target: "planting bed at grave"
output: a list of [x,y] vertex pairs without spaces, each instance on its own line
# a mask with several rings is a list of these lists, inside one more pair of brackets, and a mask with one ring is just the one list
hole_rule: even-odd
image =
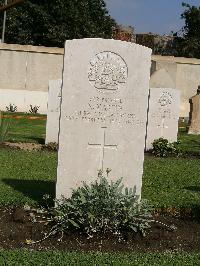
[[191,220],[169,217],[156,216],[155,218],[163,222],[168,225],[175,225],[178,229],[175,231],[171,231],[158,224],[154,224],[146,237],[141,236],[140,234],[124,233],[124,241],[119,242],[117,237],[115,237],[108,232],[104,234],[96,235],[92,239],[87,239],[86,235],[75,232],[69,232],[63,237],[62,241],[58,241],[60,235],[51,237],[44,241],[34,245],[27,246],[26,240],[38,240],[44,238],[44,232],[48,232],[49,227],[41,223],[32,223],[31,220],[30,213],[19,208],[13,209],[0,209],[0,249],[30,248],[32,250],[66,250],[70,251],[74,250],[79,251],[105,251],[103,252],[116,251],[124,252],[133,251],[145,252],[180,251],[200,251],[200,223]]
[[[0,266],[5,257],[9,265],[17,265],[15,261],[20,261],[19,265],[34,265],[41,263],[47,264],[51,262],[58,265],[62,265],[63,260],[67,261],[84,262],[80,265],[99,265],[112,262],[118,265],[119,260],[126,265],[134,262],[138,265],[159,265],[177,265],[200,265],[200,250],[200,225],[198,220],[192,219],[193,213],[198,219],[200,214],[200,166],[199,162],[200,148],[200,137],[186,134],[185,127],[179,131],[179,137],[183,150],[189,153],[183,158],[156,158],[147,155],[145,159],[142,197],[150,200],[156,208],[160,214],[157,219],[169,225],[175,224],[178,229],[174,232],[168,231],[155,224],[145,239],[140,235],[128,235],[125,242],[120,242],[110,234],[98,236],[90,239],[83,235],[71,233],[63,237],[63,242],[57,241],[60,236],[52,237],[45,241],[34,246],[27,246],[26,239],[36,240],[43,237],[43,233],[48,231],[46,226],[38,223],[34,224],[29,221],[29,214],[23,210],[22,206],[27,202],[30,206],[37,206],[42,204],[42,196],[47,193],[54,197],[57,157],[57,153],[44,151],[38,152],[29,152],[0,147],[0,154],[1,167],[0,176],[0,248],[5,250],[0,252]],[[10,133],[7,137],[7,141],[44,143],[45,129],[45,120],[30,120],[23,118],[13,120]],[[62,250],[93,251],[120,251],[119,255],[112,255],[97,253],[88,254],[76,253],[63,253]],[[35,252],[31,250],[55,250],[55,252]],[[144,251],[159,251],[159,254],[145,254]],[[190,252],[190,254],[180,253],[181,250]],[[134,253],[126,255],[122,253],[131,251]],[[25,264],[26,259],[34,264]],[[16,251],[5,251],[9,249],[20,249]],[[26,248],[32,252],[24,251],[20,248]],[[17,209],[10,206],[17,205]],[[162,251],[168,252],[162,255]],[[183,260],[186,264],[180,264]],[[194,255],[193,251],[198,251]]]
[[[155,218],[169,225],[174,225],[178,227],[177,231],[169,231],[157,224],[153,225],[152,229],[145,238],[138,234],[125,236],[125,242],[118,243],[118,239],[109,234],[94,237],[88,240],[86,236],[72,232],[65,236],[62,242],[57,241],[60,236],[52,237],[39,244],[32,246],[27,246],[25,241],[30,239],[34,240],[41,239],[43,235],[49,229],[42,223],[31,223],[29,213],[24,211],[22,207],[26,202],[30,205],[35,206],[42,204],[42,195],[49,194],[54,197],[57,156],[55,152],[29,152],[7,149],[0,149],[1,170],[0,173],[0,203],[1,207],[0,214],[0,249],[19,248],[29,248],[37,250],[56,249],[65,250],[118,251],[160,251],[191,251],[200,249],[200,226],[199,222],[192,219],[193,214],[199,215],[200,197],[199,189],[200,185],[199,175],[200,169],[199,160],[194,158],[155,158],[151,156],[146,156],[144,167],[143,198],[149,199],[160,212],[167,213],[165,216],[159,215]],[[21,206],[16,208],[11,208],[12,205]]]

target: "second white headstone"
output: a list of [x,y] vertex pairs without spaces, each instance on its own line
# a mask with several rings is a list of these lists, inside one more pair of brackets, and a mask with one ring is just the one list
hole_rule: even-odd
[[45,144],[52,143],[58,143],[59,122],[60,110],[61,94],[61,90],[62,80],[60,79],[58,80],[50,80],[49,82],[48,101],[47,121],[46,126],[46,135]]
[[146,146],[146,150],[149,150],[153,148],[152,144],[155,139],[164,138],[168,140],[169,142],[173,142],[177,141],[178,125],[179,116],[180,98],[180,91],[176,89],[166,88],[150,88],[149,102],[148,121],[147,129]]

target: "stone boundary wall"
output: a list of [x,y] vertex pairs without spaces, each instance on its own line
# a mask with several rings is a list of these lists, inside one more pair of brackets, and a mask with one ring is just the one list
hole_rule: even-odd
[[0,89],[17,90],[40,91],[48,91],[48,84],[49,80],[61,78],[62,74],[63,59],[64,49],[58,48],[39,47],[35,46],[29,46],[10,44],[0,44]]
[[0,43],[0,50],[16,51],[27,52],[37,53],[54,54],[63,55],[64,53],[64,48],[52,47],[37,46],[27,45],[9,44],[4,43]]
[[[64,49],[60,48],[25,45],[7,44],[0,44],[0,90],[10,90],[47,92],[49,80],[56,80],[62,78],[63,61]],[[188,117],[189,111],[189,98],[196,94],[197,87],[200,85],[200,59],[153,55],[152,58],[152,65],[151,74],[162,69],[164,69],[169,75],[174,84],[174,88],[181,90],[181,99],[180,116],[184,117]],[[0,97],[0,106],[9,105],[10,101],[8,103],[2,102]],[[158,87],[160,87],[159,80],[159,75],[158,76]],[[40,105],[35,102],[34,105]],[[162,75],[160,78],[163,81]],[[45,106],[46,102],[42,105]]]
[[[200,84],[200,59],[192,58],[175,57],[171,56],[166,56],[152,55],[152,65],[151,74],[157,73],[156,87],[160,87],[163,82],[163,78],[162,74],[161,74],[159,79],[159,73],[165,72],[170,78],[173,83],[173,88],[180,90],[181,99],[180,112],[180,117],[189,117],[189,109],[190,111],[189,99],[196,94],[197,89]],[[164,87],[167,87],[167,84],[164,84]]]
[[177,57],[171,56],[166,56],[156,55],[152,55],[152,61],[156,61],[158,62],[160,61],[165,62],[176,63],[183,64],[200,65],[200,59],[194,58]]
[[47,114],[47,110],[48,92],[37,91],[17,90],[1,90],[0,88],[0,110],[4,111],[8,110],[5,108],[8,107],[10,103],[11,104],[17,106],[17,112],[25,112],[29,113],[30,107],[30,105],[35,106],[39,106],[38,113],[43,114]]

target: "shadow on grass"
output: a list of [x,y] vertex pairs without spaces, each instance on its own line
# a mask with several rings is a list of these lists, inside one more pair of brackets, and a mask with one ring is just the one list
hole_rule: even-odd
[[184,189],[189,190],[193,192],[200,192],[200,187],[198,186],[191,186],[187,187],[184,187]]
[[7,185],[13,188],[13,189],[22,193],[27,197],[35,201],[39,204],[45,203],[44,202],[43,197],[45,194],[49,195],[51,200],[47,202],[49,202],[49,204],[53,205],[53,200],[55,197],[55,182],[51,181],[31,180],[8,179],[7,179],[3,179],[2,181]]
[[42,138],[37,137],[39,138],[31,136],[30,135],[30,139],[31,139],[40,144],[44,145],[45,144],[45,140],[46,139]]
[[45,138],[36,137],[30,136],[26,135],[28,136],[23,136],[23,135],[19,137],[19,136],[16,135],[16,133],[14,134],[10,134],[6,139],[7,142],[16,143],[20,142],[29,143],[34,143],[44,145],[45,143]]
[[[190,208],[181,208],[181,215],[183,219],[185,218],[189,218],[189,217],[199,222],[200,222],[200,205],[194,204],[192,204],[188,207]],[[190,212],[187,211],[190,209]]]
[[45,138],[40,137],[36,137],[29,135],[31,136],[26,135],[28,136],[24,136],[23,139],[27,141],[25,142],[31,142],[40,144],[44,145],[45,143]]
[[169,207],[164,206],[155,209],[155,213],[157,214],[157,213],[163,216],[172,216],[172,217],[184,220],[194,220],[200,223],[200,205],[198,204],[186,204],[182,206],[167,206]]

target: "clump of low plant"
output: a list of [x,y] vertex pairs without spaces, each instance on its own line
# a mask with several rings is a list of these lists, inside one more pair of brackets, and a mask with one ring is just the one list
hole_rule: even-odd
[[36,106],[30,105],[30,107],[29,112],[33,114],[37,114],[40,107],[41,106]]
[[5,140],[5,139],[7,136],[8,135],[11,122],[11,118],[9,117],[4,117],[2,112],[0,110],[0,144],[2,144]]
[[180,141],[175,142],[171,142],[171,144],[167,139],[161,138],[154,140],[153,144],[152,142],[153,148],[152,153],[157,157],[162,157],[175,156],[179,156],[181,154],[181,150],[179,144],[180,146]]
[[122,182],[122,178],[113,183],[113,181],[109,182],[107,178],[99,175],[98,180],[88,185],[84,182],[83,186],[72,191],[72,196],[69,198],[63,198],[59,200],[56,200],[56,206],[51,211],[51,217],[55,225],[52,232],[62,233],[72,230],[77,230],[87,234],[88,238],[92,237],[96,233],[101,233],[110,232],[116,235],[121,239],[123,232],[141,232],[144,236],[151,225],[152,220],[151,207],[145,200],[140,200],[136,193],[136,188],[124,188]]
[[17,111],[17,106],[15,104],[11,104],[10,102],[9,106],[6,106],[6,110],[9,112],[12,112],[13,113]]
[[[108,181],[108,175],[112,169],[107,169],[106,171],[107,177],[103,177],[103,171],[99,172],[97,180],[89,184],[83,183],[83,186],[73,190],[70,198],[62,198],[55,201],[55,207],[49,207],[49,195],[45,195],[43,198],[46,202],[46,208],[35,212],[31,211],[30,215],[33,223],[37,222],[38,213],[42,213],[42,218],[38,219],[45,219],[42,222],[52,227],[45,235],[43,238],[37,241],[30,240],[26,240],[26,244],[31,245],[43,241],[53,235],[62,235],[57,241],[62,241],[63,234],[76,231],[87,234],[87,238],[91,238],[96,234],[111,233],[117,237],[119,241],[123,240],[123,235],[129,232],[142,233],[144,237],[151,227],[152,223],[156,223],[170,231],[176,230],[175,225],[169,226],[154,219],[152,215],[153,210],[151,205],[145,200],[140,200],[139,196],[136,193],[136,188],[124,188],[122,182],[122,178],[115,182],[111,181]],[[27,211],[30,211],[30,208],[26,206]]]

